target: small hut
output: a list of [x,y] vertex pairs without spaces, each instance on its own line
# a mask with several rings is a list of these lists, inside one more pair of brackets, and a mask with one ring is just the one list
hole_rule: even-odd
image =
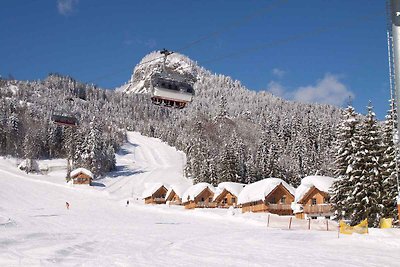
[[294,201],[294,197],[295,189],[291,186],[281,179],[277,178],[268,178],[263,180],[256,182],[252,184],[246,185],[239,195],[238,202],[239,205],[242,205],[242,212],[267,212],[280,215],[292,215],[291,203]]
[[292,207],[297,219],[307,219],[309,218],[314,219],[330,219],[333,214],[332,211],[332,207],[329,201],[330,199],[329,190],[334,180],[333,178],[324,176],[309,176],[302,179],[300,186],[296,189],[295,196],[295,201]]
[[176,205],[181,205],[182,203],[182,197],[185,192],[185,191],[192,185],[188,183],[182,183],[178,184],[175,184],[171,185],[166,195],[166,200],[167,204]]
[[90,185],[94,177],[93,173],[90,171],[84,168],[78,168],[70,172],[70,177],[74,185],[75,184],[86,184]]
[[185,192],[182,197],[182,203],[185,207],[185,209],[202,208],[215,208],[216,206],[214,201],[213,203],[213,200],[215,192],[215,188],[211,184],[205,183],[199,183],[197,184],[192,186],[188,188]]
[[240,183],[228,182],[223,182],[218,185],[216,194],[214,196],[214,201],[217,207],[222,208],[228,208],[232,206],[236,208],[237,204],[238,197],[245,185]]
[[166,186],[164,184],[160,183],[155,183],[151,184],[146,184],[146,188],[143,193],[142,195],[145,201],[145,204],[165,204],[166,202],[166,194],[168,190]]

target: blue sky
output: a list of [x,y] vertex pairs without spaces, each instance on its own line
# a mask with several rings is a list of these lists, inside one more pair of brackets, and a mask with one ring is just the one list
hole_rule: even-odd
[[[336,1],[320,0],[296,0],[232,1],[213,0],[195,1],[181,0],[159,1],[151,0],[143,1],[121,0],[117,1],[95,0],[6,0],[1,3],[0,30],[0,76],[12,75],[17,79],[27,80],[42,79],[52,72],[69,75],[80,81],[91,81],[105,88],[114,88],[126,82],[130,77],[133,67],[149,52],[163,48],[177,50],[205,36],[211,37],[180,51],[212,72],[224,74],[241,81],[248,88],[254,90],[268,90],[284,98],[311,102],[332,103],[343,107],[348,101],[348,95],[352,96],[352,102],[358,112],[364,113],[370,99],[380,120],[384,117],[388,108],[389,90],[387,52],[385,1],[369,0]],[[217,59],[231,54],[236,54],[222,59]],[[216,30],[219,34],[211,36]]]

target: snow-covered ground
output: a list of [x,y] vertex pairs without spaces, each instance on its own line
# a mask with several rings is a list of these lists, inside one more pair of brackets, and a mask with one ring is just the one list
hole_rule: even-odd
[[[185,210],[181,207],[164,205],[153,206],[144,204],[139,199],[146,183],[162,182],[172,184],[186,181],[182,174],[182,168],[185,161],[185,155],[155,139],[144,137],[137,133],[129,133],[128,142],[117,156],[118,172],[110,173],[110,177],[97,181],[97,186],[70,186],[64,183],[66,160],[48,161],[49,171],[46,175],[27,174],[17,169],[18,162],[14,159],[0,159],[0,266],[163,266],[167,265],[186,266],[400,266],[400,229],[372,229],[368,235],[337,236],[337,231],[286,230],[266,227],[267,214],[242,214],[238,211],[217,209],[197,210]],[[70,202],[70,209],[66,210],[65,201]],[[129,206],[125,205],[127,198],[132,200]]]

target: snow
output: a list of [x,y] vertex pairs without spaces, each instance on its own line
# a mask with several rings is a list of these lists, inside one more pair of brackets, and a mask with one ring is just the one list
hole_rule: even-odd
[[[270,227],[267,226],[268,213],[241,213],[239,209],[205,209],[185,210],[183,206],[145,205],[141,199],[132,201],[126,206],[126,198],[140,196],[145,188],[145,183],[157,183],[178,184],[191,181],[181,176],[185,158],[184,154],[156,139],[142,136],[137,133],[129,133],[127,142],[117,156],[118,170],[102,180],[95,181],[100,185],[89,187],[72,187],[65,183],[66,160],[45,161],[50,170],[47,175],[23,173],[17,167],[19,162],[11,158],[0,158],[0,266],[164,266],[168,264],[176,266],[332,266],[399,266],[400,229],[370,229],[368,235],[337,236],[337,231],[306,230],[305,220],[293,220],[293,230],[287,230],[289,218],[270,215]],[[64,205],[67,200],[71,204],[68,211]],[[322,220],[316,228],[324,229]]]
[[307,176],[301,180],[301,183],[297,189],[296,187],[295,194],[295,203],[296,203],[301,200],[311,187],[315,186],[317,189],[323,192],[329,193],[329,190],[334,181],[334,178],[326,176]]
[[238,198],[238,204],[242,204],[255,201],[264,200],[264,199],[271,191],[275,189],[275,187],[282,183],[282,184],[290,193],[294,195],[295,193],[295,189],[291,186],[281,179],[277,178],[267,178],[251,184],[246,185],[239,195]]
[[202,191],[208,187],[214,194],[216,192],[215,187],[208,183],[198,183],[188,188],[185,192],[182,197],[182,201],[184,202],[187,201],[194,200],[196,196],[198,196]]
[[83,173],[88,176],[92,178],[94,177],[93,173],[91,171],[84,168],[78,168],[76,169],[72,171],[71,170],[70,176],[73,177],[79,174],[79,173]]
[[158,183],[168,185],[186,183],[191,183],[191,181],[184,177],[183,172],[186,161],[186,155],[182,152],[177,150],[158,139],[146,137],[136,132],[127,132],[127,143],[122,146],[120,151],[116,154],[117,170],[98,182],[105,185],[109,194],[114,198],[121,200],[124,199],[141,199],[146,188],[145,184]]
[[224,189],[226,190],[237,197],[243,189],[245,185],[245,184],[230,182],[223,182],[219,184],[216,190],[216,194],[214,196],[214,201],[224,190]]

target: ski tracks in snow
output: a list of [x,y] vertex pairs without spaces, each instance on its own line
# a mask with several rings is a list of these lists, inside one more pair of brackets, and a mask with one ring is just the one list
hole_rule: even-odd
[[164,143],[159,139],[146,137],[136,132],[127,132],[128,143],[124,144],[119,152],[116,156],[117,166],[117,170],[107,177],[102,181],[106,186],[105,190],[113,197],[118,199],[141,198],[142,193],[145,188],[146,183],[157,183],[172,184],[176,183],[187,182],[187,179],[183,177],[183,171],[185,160],[185,154]]

